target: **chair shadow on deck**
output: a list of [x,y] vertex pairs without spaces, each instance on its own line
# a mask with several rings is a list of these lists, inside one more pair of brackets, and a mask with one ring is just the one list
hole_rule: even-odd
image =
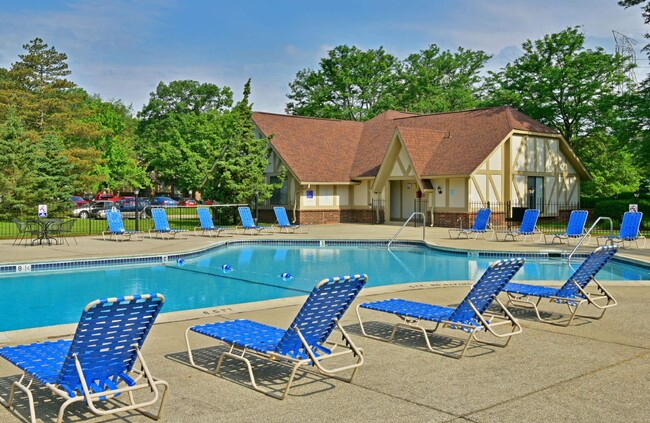
[[[391,344],[424,352],[429,352],[421,332],[414,331],[407,328],[397,328]],[[458,354],[463,350],[465,342],[463,338],[456,337],[446,333],[444,334],[437,333],[433,336],[433,331],[427,330],[431,346],[440,350],[448,354]],[[390,338],[395,325],[387,321],[373,320],[363,322],[366,334],[380,338]],[[497,352],[496,348],[488,344],[474,343],[465,351],[465,356],[470,357],[478,357]],[[348,333],[355,335],[364,336],[363,332],[358,322],[343,326]],[[372,350],[372,347],[366,345],[366,349]],[[364,342],[371,338],[367,337],[363,340]]]
[[[292,369],[292,365],[279,362],[270,363],[264,359],[252,356],[249,359],[255,373],[257,384],[270,391],[280,395],[283,391]],[[301,368],[296,374],[293,383],[293,387],[288,396],[297,397],[307,397],[334,389],[335,385],[333,380],[325,375],[320,374],[307,368]],[[220,371],[216,376],[246,388],[250,387],[250,381],[246,372],[246,367],[241,361],[225,358]],[[230,350],[225,344],[201,348],[193,348],[192,352],[195,363],[205,368],[216,369],[220,356]],[[187,351],[182,351],[165,355],[167,359],[192,368]],[[228,385],[223,385],[224,389],[228,389]]]
[[[32,393],[35,407],[38,417],[38,421],[49,422],[53,422],[57,420],[59,410],[64,401],[63,399],[52,395],[50,390],[46,386],[35,380],[32,386]],[[11,408],[3,408],[19,421],[30,422],[30,411],[29,402],[26,395],[17,390],[14,401]],[[94,420],[97,416],[89,411],[85,403],[73,403],[66,410],[66,421],[79,421]],[[13,383],[20,380],[21,375],[12,375],[10,376],[0,377],[0,391],[5,392],[10,391]],[[119,417],[113,416],[114,419],[121,421],[131,421],[131,418],[142,415],[136,411],[132,410],[122,412]],[[127,405],[127,403],[122,401],[117,397],[112,400],[117,407]]]

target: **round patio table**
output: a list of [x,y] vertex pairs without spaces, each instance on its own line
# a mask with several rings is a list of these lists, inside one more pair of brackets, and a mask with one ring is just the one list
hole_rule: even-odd
[[36,238],[32,241],[32,245],[42,245],[46,243],[51,246],[53,242],[58,245],[58,239],[50,234],[51,229],[63,222],[62,219],[39,219],[41,218],[30,221],[36,223],[39,229],[39,232]]

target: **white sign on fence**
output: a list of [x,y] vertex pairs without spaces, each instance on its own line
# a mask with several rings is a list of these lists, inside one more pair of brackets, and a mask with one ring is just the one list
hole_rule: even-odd
[[48,206],[44,204],[40,204],[42,205],[38,205],[38,217],[41,218],[46,218],[48,213]]

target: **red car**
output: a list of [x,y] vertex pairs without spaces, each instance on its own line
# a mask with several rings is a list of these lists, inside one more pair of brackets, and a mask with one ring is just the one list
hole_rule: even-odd
[[79,196],[72,196],[68,199],[71,201],[77,206],[81,206],[89,203],[88,202],[83,198]]
[[181,199],[178,204],[180,206],[191,207],[195,207],[197,206],[197,202],[194,199],[190,198],[183,198],[185,199]]

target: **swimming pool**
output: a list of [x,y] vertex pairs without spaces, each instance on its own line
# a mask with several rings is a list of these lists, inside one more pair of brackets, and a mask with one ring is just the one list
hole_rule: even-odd
[[[307,294],[317,282],[325,277],[366,272],[370,278],[367,287],[426,281],[475,281],[495,259],[506,257],[504,254],[475,254],[445,252],[414,243],[393,244],[390,250],[380,243],[355,244],[314,242],[308,243],[266,243],[235,242],[206,253],[181,256],[164,257],[161,264],[129,266],[109,265],[103,268],[83,269],[49,272],[29,272],[0,276],[0,307],[3,317],[0,321],[0,331],[21,329],[77,322],[82,308],[90,301],[97,298],[152,292],[159,292],[165,294],[166,302],[163,312],[186,310],[288,297]],[[566,280],[572,272],[565,260],[545,258],[527,257],[527,263],[514,280]],[[650,280],[650,269],[620,262],[612,263],[600,272],[598,280]],[[582,259],[576,259],[573,266],[578,266]],[[223,270],[224,265],[230,266],[231,270]]]

